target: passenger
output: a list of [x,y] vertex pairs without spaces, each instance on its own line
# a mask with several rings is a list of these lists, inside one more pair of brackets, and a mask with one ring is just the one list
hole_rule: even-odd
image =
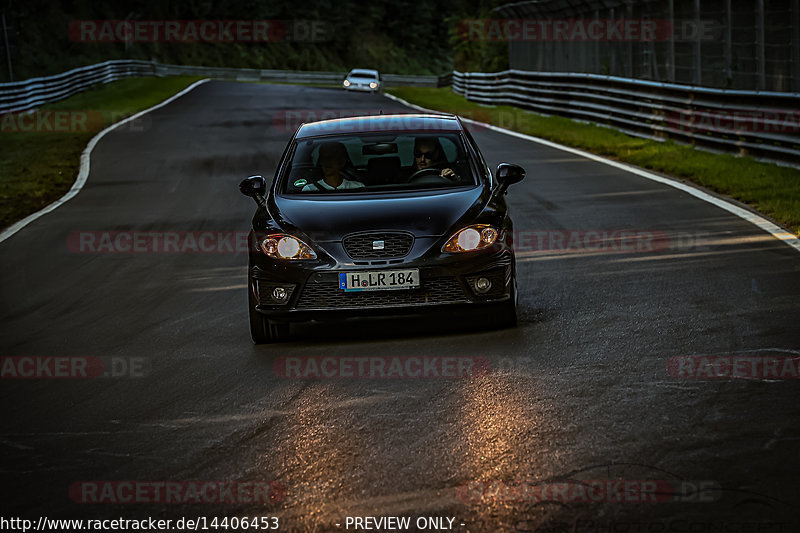
[[321,170],[323,177],[313,183],[309,183],[302,188],[302,191],[340,190],[349,189],[364,188],[364,184],[351,178],[346,169],[350,162],[346,147],[341,142],[326,142],[320,146],[319,153],[318,166]]
[[458,176],[452,169],[447,167],[448,162],[438,140],[434,138],[429,138],[419,137],[415,139],[414,150],[414,163],[412,169],[412,175],[422,170],[430,168],[435,169],[444,166],[439,174],[440,176],[454,179]]

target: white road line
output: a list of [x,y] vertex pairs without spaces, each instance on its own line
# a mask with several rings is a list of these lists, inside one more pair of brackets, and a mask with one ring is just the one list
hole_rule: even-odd
[[[461,116],[462,121],[478,125],[502,133],[581,156],[640,176],[678,189],[729,212],[749,222],[800,252],[800,238],[783,228],[755,213],[687,184],[649,172],[640,168],[608,159],[579,149],[569,147],[550,141],[470,119]],[[390,94],[385,94],[384,96],[409,107],[425,112],[442,113],[442,111],[433,110],[412,104],[400,98]]]
[[80,164],[78,177],[72,187],[63,197],[42,209],[15,223],[0,233],[0,243],[9,238],[35,220],[56,209],[71,199],[79,193],[85,184],[89,176],[91,152],[102,137],[111,131],[150,112],[166,105],[200,85],[211,80],[204,79],[198,81],[176,94],[158,104],[131,116],[104,129],[90,140],[80,157]]

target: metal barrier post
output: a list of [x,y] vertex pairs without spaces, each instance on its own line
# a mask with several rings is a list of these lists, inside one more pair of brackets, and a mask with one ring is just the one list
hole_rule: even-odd
[[666,70],[667,76],[667,81],[674,82],[675,80],[675,31],[674,8],[674,0],[668,0],[668,16],[670,28],[672,29],[673,33],[668,41],[667,60]]
[[756,13],[756,58],[757,80],[757,90],[765,90],[766,86],[765,65],[765,31],[764,8],[764,0],[757,0]]
[[702,65],[701,44],[702,32],[700,31],[701,25],[701,11],[700,0],[694,0],[694,9],[695,37],[693,45],[693,60],[694,64],[693,75],[694,84],[698,85],[702,85]]
[[5,15],[3,12],[2,17],[2,21],[4,37],[4,42],[6,51],[9,76],[9,80],[13,83],[13,74],[10,49],[8,36],[8,32],[6,22]]
[[792,53],[791,57],[792,65],[792,80],[791,87],[793,91],[800,92],[800,21],[800,0],[793,0],[791,7],[792,12],[791,17],[795,22],[792,26]]

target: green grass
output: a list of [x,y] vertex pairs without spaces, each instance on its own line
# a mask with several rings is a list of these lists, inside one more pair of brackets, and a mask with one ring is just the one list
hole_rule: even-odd
[[790,230],[796,235],[800,232],[800,170],[757,161],[750,157],[738,157],[715,154],[670,141],[660,142],[633,137],[610,128],[584,123],[561,117],[541,115],[509,106],[485,107],[469,101],[447,88],[392,87],[386,91],[412,103],[428,108],[452,113],[581,149],[603,156],[690,181],[703,187],[747,204]]
[[18,118],[12,123],[5,119],[0,130],[0,227],[5,227],[46,206],[63,196],[71,187],[78,175],[80,155],[92,137],[108,125],[156,104],[175,94],[201,78],[191,77],[149,78],[127,79],[96,87],[64,100],[43,106],[40,110],[87,111],[87,115],[72,115],[89,117],[85,123],[79,121],[74,128],[67,127],[62,131],[35,131],[27,132],[13,131],[14,125],[19,125]]

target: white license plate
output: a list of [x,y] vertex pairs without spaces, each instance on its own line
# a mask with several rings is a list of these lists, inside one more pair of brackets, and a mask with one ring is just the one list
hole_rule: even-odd
[[391,270],[369,271],[345,272],[339,273],[339,288],[347,292],[356,291],[383,290],[398,289],[408,289],[420,287],[419,273],[419,269],[407,269],[403,270]]

